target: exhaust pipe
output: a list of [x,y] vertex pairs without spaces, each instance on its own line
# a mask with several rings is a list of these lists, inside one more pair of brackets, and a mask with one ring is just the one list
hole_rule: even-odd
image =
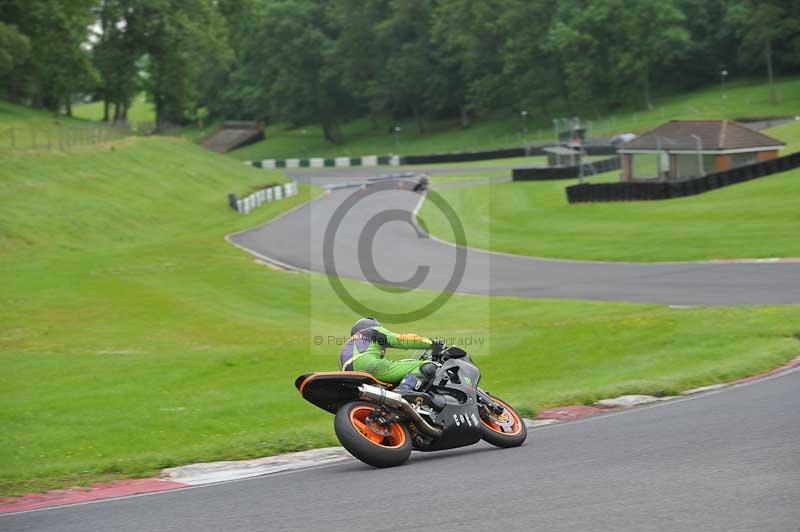
[[412,406],[409,402],[404,399],[401,394],[387,390],[383,388],[366,384],[362,384],[358,389],[360,398],[400,410],[410,417],[420,431],[432,437],[439,438],[442,434],[442,429],[437,428],[428,423]]

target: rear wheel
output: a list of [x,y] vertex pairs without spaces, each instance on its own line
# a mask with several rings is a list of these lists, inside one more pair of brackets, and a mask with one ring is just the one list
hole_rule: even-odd
[[407,427],[401,423],[382,420],[380,408],[372,403],[360,401],[346,404],[339,409],[335,417],[334,426],[337,437],[346,450],[360,460],[375,467],[391,467],[400,465],[407,461],[411,453],[412,447],[412,441]]
[[498,447],[507,448],[519,446],[526,440],[527,434],[527,428],[521,416],[509,405],[503,401],[495,397],[490,398],[504,408],[499,414],[482,409],[481,414],[481,426],[482,438],[489,443]]

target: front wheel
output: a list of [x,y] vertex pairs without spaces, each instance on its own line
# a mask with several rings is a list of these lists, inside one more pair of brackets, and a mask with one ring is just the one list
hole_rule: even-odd
[[359,401],[345,404],[337,412],[334,423],[335,432],[343,447],[354,456],[366,464],[381,468],[397,466],[406,462],[411,454],[412,442],[408,428],[403,424],[396,422],[386,422],[380,419],[380,410],[378,406],[368,402]]
[[522,445],[526,439],[527,435],[527,428],[521,416],[509,405],[503,401],[497,398],[492,396],[491,399],[498,404],[503,407],[503,411],[498,414],[490,412],[486,409],[482,409],[481,416],[481,427],[482,439],[489,443],[498,447],[505,448],[516,447]]

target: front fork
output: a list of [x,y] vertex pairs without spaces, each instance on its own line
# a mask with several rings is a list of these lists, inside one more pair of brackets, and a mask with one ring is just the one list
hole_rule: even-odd
[[492,413],[499,415],[503,413],[505,409],[500,405],[493,400],[490,395],[479,388],[476,389],[477,393],[478,403],[491,414]]

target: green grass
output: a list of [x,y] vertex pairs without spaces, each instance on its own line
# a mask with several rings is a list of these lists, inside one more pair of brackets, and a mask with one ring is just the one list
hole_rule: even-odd
[[[489,118],[478,120],[469,129],[461,129],[455,121],[430,123],[429,132],[418,136],[413,122],[400,122],[399,144],[390,130],[392,124],[385,121],[375,126],[366,118],[343,125],[344,143],[337,145],[324,141],[319,127],[287,128],[284,124],[267,127],[265,140],[230,153],[232,157],[244,160],[258,160],[270,158],[349,156],[396,153],[405,155],[485,149],[520,145],[525,142],[553,140],[554,133],[551,119],[529,109],[528,134],[523,135],[519,117]],[[641,132],[671,119],[732,118],[800,114],[800,78],[787,78],[777,82],[776,86],[780,99],[777,105],[770,104],[768,85],[760,81],[745,81],[728,84],[724,100],[717,85],[691,93],[655,99],[655,108],[651,111],[623,110],[604,116],[582,116],[585,122],[592,122],[589,134],[594,136],[628,132]]]
[[[152,102],[147,101],[145,93],[141,93],[134,98],[128,111],[128,121],[133,123],[142,122],[155,122],[155,109]],[[73,105],[73,115],[78,118],[95,121],[101,121],[103,118],[103,109],[104,105],[102,101],[90,102],[92,103],[79,104]],[[109,112],[113,114],[113,106]]]
[[27,107],[16,105],[0,100],[0,128],[15,127],[35,127],[44,124],[51,124],[57,121],[61,117],[45,111],[35,110]]
[[[264,206],[246,217],[229,210],[224,196],[280,179],[280,174],[253,169],[180,140],[136,138],[71,155],[45,154],[7,159],[0,166],[0,355],[4,370],[0,376],[0,494],[6,495],[107,479],[156,474],[159,468],[190,462],[260,456],[335,443],[331,416],[302,401],[292,383],[298,373],[336,369],[337,345],[314,345],[313,337],[345,334],[355,316],[338,301],[322,275],[286,273],[269,268],[223,241],[224,234],[262,222],[320,192],[305,186],[298,197]],[[456,296],[441,311],[424,321],[402,327],[422,334],[484,338],[484,344],[472,350],[484,372],[484,386],[529,412],[548,406],[588,401],[624,393],[667,393],[759,372],[795,356],[800,308],[794,306],[672,309],[663,306]],[[382,309],[402,311],[429,299],[427,293],[387,294],[363,283],[348,280],[344,285],[359,298]]]
[[[659,202],[620,202],[571,205],[567,203],[564,188],[578,181],[514,182],[448,189],[439,191],[459,214],[470,246],[516,254],[560,258],[621,261],[659,261],[800,256],[800,212],[797,208],[797,198],[800,194],[800,169],[696,196]],[[434,235],[453,240],[449,224],[431,203],[426,202],[420,215]],[[618,172],[611,172],[587,179],[591,182],[617,181]]]
[[800,151],[800,120],[797,120],[779,125],[764,131],[766,133],[785,142],[786,146],[779,152],[783,155]]

